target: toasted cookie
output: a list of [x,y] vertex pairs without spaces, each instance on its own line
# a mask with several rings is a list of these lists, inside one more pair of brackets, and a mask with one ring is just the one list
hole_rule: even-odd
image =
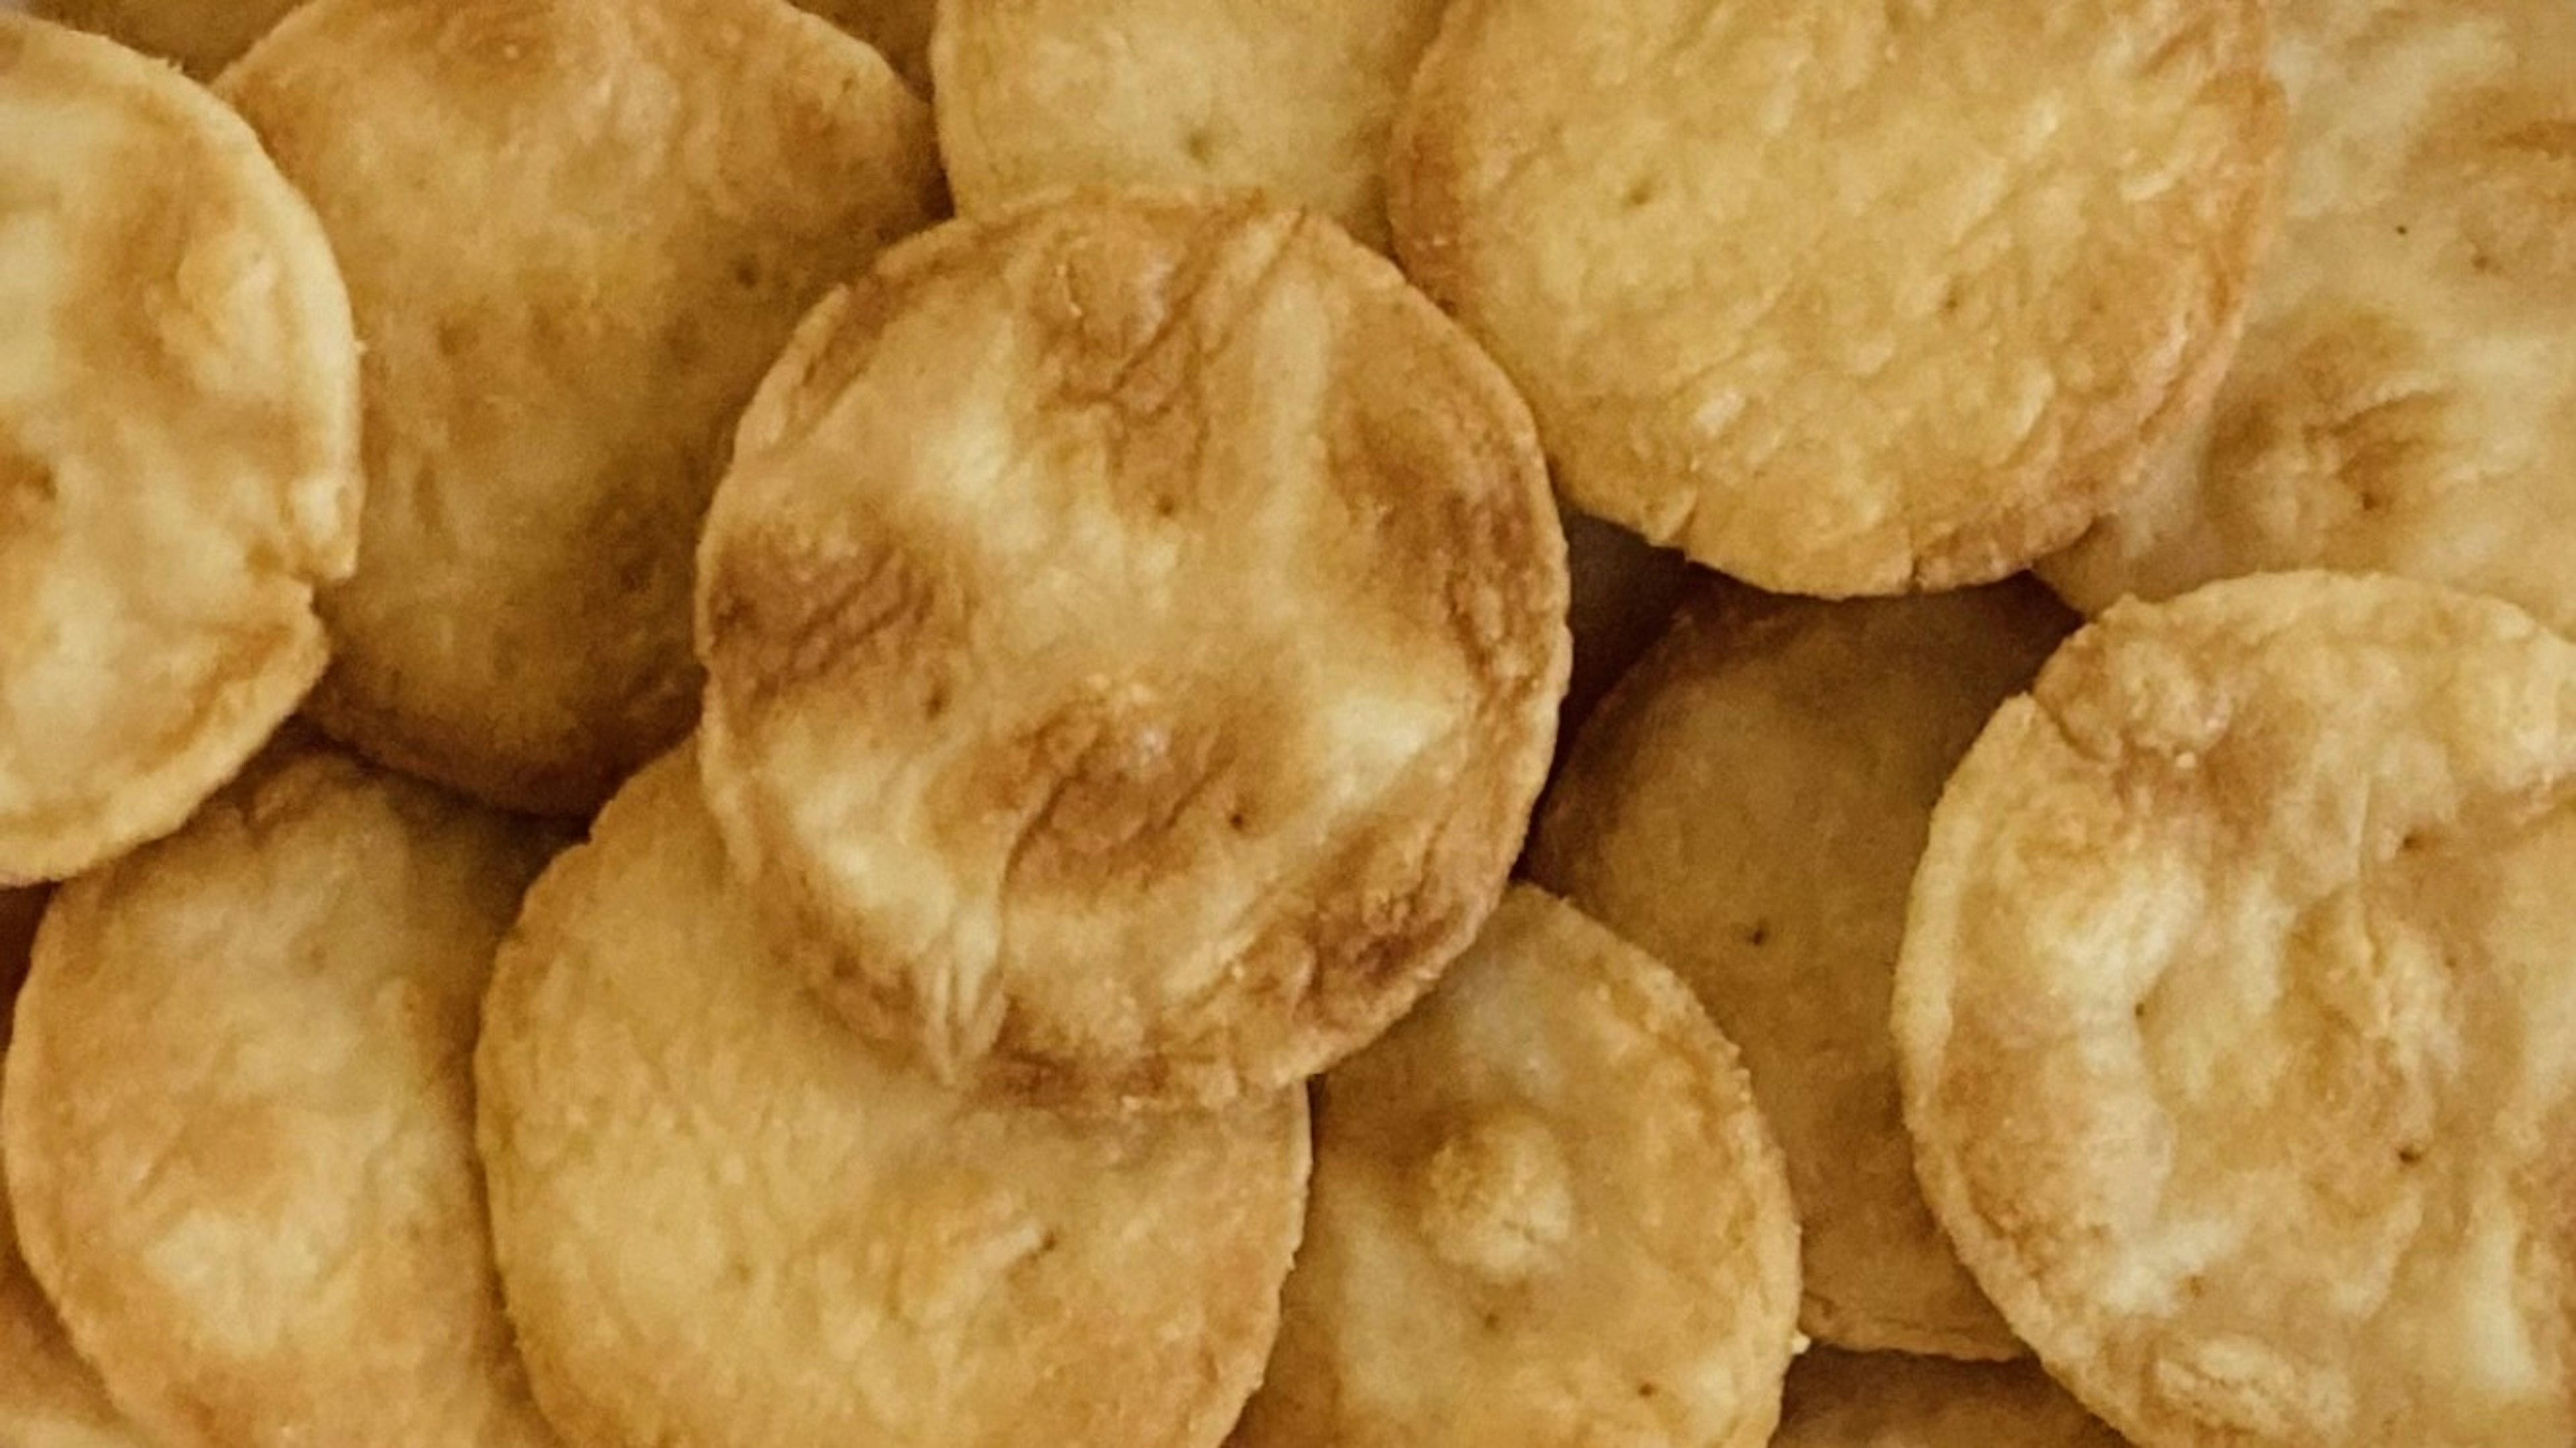
[[1571,907],[1529,886],[1514,887],[1475,946],[1417,1011],[1318,1083],[1314,1196],[1306,1241],[1288,1283],[1281,1338],[1264,1382],[1231,1441],[1238,1448],[1375,1448],[1432,1443],[1717,1448],[1764,1444],[1778,1417],[1781,1378],[1795,1349],[1798,1232],[1782,1162],[1731,1047],[1671,973]]
[[2255,294],[2245,340],[2205,435],[2158,482],[2042,570],[2078,606],[2097,609],[2128,593],[2165,598],[2220,576],[2311,566],[2401,573],[2508,598],[2563,632],[2576,628],[2576,275],[2576,6],[2553,0],[2434,5],[2375,0],[2280,0],[2274,34],[2291,120],[2287,222]]
[[775,0],[315,0],[227,72],[221,84],[318,209],[347,274],[365,352],[366,461],[371,483],[359,571],[322,599],[336,654],[311,710],[326,730],[371,757],[516,809],[583,813],[690,728],[700,681],[688,648],[691,553],[734,418],[806,307],[893,237],[925,223],[938,189],[927,109],[866,46]]
[[876,48],[917,92],[927,93],[930,85],[929,51],[937,0],[794,0],[799,6],[827,19]]
[[1212,1103],[1302,1080],[1378,1033],[1464,948],[1499,893],[1549,756],[1567,667],[1565,547],[1526,412],[1497,371],[1383,260],[1321,221],[1240,196],[1094,191],[947,227],[905,246],[818,309],[749,410],[700,555],[699,644],[710,678],[701,765],[734,865],[794,930],[838,945],[814,956],[824,994],[848,1019],[950,1081],[1057,1104]]
[[1417,75],[1393,145],[1390,204],[1399,251],[1416,280],[1454,309],[1528,392],[1570,500],[1768,589],[1839,596],[1951,587],[1996,579],[2076,537],[2205,406],[2230,351],[2251,269],[2272,222],[2281,127],[2276,89],[2266,74],[2261,0],[2123,0],[2072,8],[1995,0],[1854,5],[1831,0],[1712,7],[1701,0],[1459,0]]
[[245,50],[297,4],[297,0],[35,0],[32,9],[38,15],[105,35],[136,49],[173,60],[195,77],[210,78]]
[[608,806],[591,838],[541,879],[500,961],[478,1056],[483,1135],[503,1277],[541,1399],[577,1448],[650,1443],[666,1448],[832,1443],[949,1448],[1159,1448],[1213,1443],[1243,1405],[1278,1326],[1278,1290],[1298,1240],[1308,1165],[1305,1101],[1294,1091],[1220,1113],[1083,1122],[1022,1108],[978,1104],[894,1066],[829,1015],[770,946],[732,878],[686,751],[646,770]]
[[103,39],[0,12],[0,279],[0,887],[73,875],[174,828],[244,763],[309,690],[328,653],[313,590],[351,568],[358,526],[358,361],[347,299],[320,227],[245,126],[213,97],[163,66]]
[[1251,187],[1332,218],[1373,247],[1386,248],[1385,160],[1390,131],[1413,70],[1436,30],[1446,0],[1334,0],[1290,5],[1274,0],[945,0],[933,53],[941,150],[960,210],[972,215],[1066,184]]
[[2017,582],[1928,597],[1834,603],[1774,598],[1729,584],[1703,591],[1576,739],[1535,835],[1532,874],[1671,965],[1743,1051],[1756,1093],[1785,1151],[1803,1225],[1803,1330],[1830,1343],[1977,1358],[2014,1356],[2021,1348],[1961,1266],[1921,1200],[1900,1106],[1887,1012],[1911,879],[1942,784],[1996,705],[2027,684],[2075,620],[2037,584]]
[[540,1448],[553,1442],[527,1394],[498,1296],[472,1151],[471,1053],[493,949],[550,843],[521,824],[332,754],[287,750],[263,758],[176,834],[62,888],[55,896],[19,1010],[0,1108],[11,1193],[26,1259],[127,1415],[169,1448],[334,1445]]
[[2335,1448],[2556,1444],[2576,1435],[2576,895],[2576,647],[2509,605],[2398,578],[2289,573],[2214,585],[2166,605],[2119,605],[2063,647],[2027,694],[2000,709],[1946,788],[1914,886],[1893,1011],[1907,1116],[1927,1198],[1980,1282],[2057,1379],[2140,1443]]
[[1852,1353],[1823,1348],[1803,1354],[1788,1375],[1781,1426],[1770,1448],[2125,1448],[2125,1441],[2087,1412],[2032,1363],[1974,1364],[1893,1353]]

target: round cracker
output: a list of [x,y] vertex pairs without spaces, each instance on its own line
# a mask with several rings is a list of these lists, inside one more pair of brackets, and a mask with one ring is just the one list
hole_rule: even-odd
[[173,829],[244,763],[311,687],[327,656],[313,590],[352,567],[359,511],[357,357],[347,298],[319,225],[240,120],[195,84],[119,45],[46,23],[0,13],[0,220],[0,886],[70,876]]
[[2576,9],[2558,0],[2493,0],[2475,5],[2395,5],[2382,0],[2304,0],[2278,8],[2276,54],[2291,106],[2287,222],[2255,293],[2246,337],[2205,436],[2144,496],[2120,508],[2044,572],[2077,605],[2096,610],[2126,594],[2166,598],[2218,577],[2304,566],[2396,572],[2508,598],[2563,632],[2576,630],[2576,192],[2565,138],[2576,131]]
[[0,1109],[10,1187],[26,1259],[124,1412],[171,1448],[351,1444],[545,1447],[554,1441],[528,1397],[502,1310],[472,1152],[471,1051],[493,950],[551,842],[517,823],[336,755],[288,751],[263,759],[176,835],[64,887],[54,898],[19,1008]]
[[961,212],[977,215],[1066,184],[1252,187],[1332,218],[1373,248],[1386,249],[1386,148],[1407,83],[1438,25],[1446,0],[1334,0],[1286,6],[1271,0],[946,0],[933,54],[942,156]]
[[2041,587],[2022,580],[1953,594],[1837,603],[1777,598],[1729,584],[1704,589],[1575,740],[1534,837],[1531,874],[1674,967],[1745,1056],[1757,1094],[1783,1145],[1803,1225],[1803,1331],[1835,1345],[1981,1358],[2016,1356],[2022,1348],[1969,1277],[1921,1200],[1902,1116],[1887,1014],[1911,879],[1944,781],[1997,704],[2026,685],[2076,620]]
[[1827,1348],[1804,1353],[1788,1375],[1781,1426],[1770,1448],[2126,1448],[2125,1441],[2089,1413],[2032,1363],[1976,1364],[1893,1353],[1849,1353]]
[[2208,401],[2230,351],[2251,268],[2271,225],[2281,128],[2277,92],[2265,72],[2261,0],[2140,0],[2038,9],[2017,0],[1856,4],[1813,0],[1716,10],[1698,0],[1459,0],[1417,75],[1393,147],[1390,201],[1399,250],[1416,279],[1458,313],[1528,392],[1571,500],[1762,587],[1835,596],[1952,587],[2000,578],[2077,536]]
[[1613,1442],[1632,1448],[1752,1448],[1771,1434],[1796,1336],[1797,1228],[1783,1165],[1733,1050],[1670,972],[1567,905],[1529,886],[1514,886],[1475,946],[1416,1012],[1318,1083],[1315,1182],[1307,1239],[1288,1283],[1282,1335],[1264,1383],[1232,1440],[1234,1448],[1379,1448],[1440,1442],[1491,1448]]
[[749,410],[701,550],[699,637],[710,675],[702,767],[733,860],[795,930],[827,938],[818,984],[848,1019],[950,1081],[1057,1104],[1218,1102],[1300,1081],[1380,1032],[1465,947],[1500,891],[1549,757],[1568,664],[1563,540],[1527,414],[1495,368],[1388,264],[1325,223],[1245,197],[1101,191],[941,228],[820,307]]
[[297,4],[299,0],[34,0],[31,11],[40,16],[101,34],[140,51],[170,59],[196,78],[210,78],[241,54]]
[[1217,1114],[1086,1121],[970,1100],[896,1067],[830,1017],[770,945],[730,876],[686,750],[647,770],[608,806],[591,838],[541,879],[498,968],[478,1063],[495,1229],[507,1291],[541,1399],[577,1447],[764,1448],[795,1442],[967,1448],[1178,1448],[1215,1442],[1249,1395],[1278,1325],[1278,1291],[1297,1243],[1309,1161],[1304,1097],[1293,1091]]
[[317,0],[283,23],[221,82],[320,212],[346,270],[366,351],[366,549],[356,575],[323,598],[337,653],[311,710],[325,729],[370,757],[515,809],[582,813],[690,728],[700,682],[688,648],[691,553],[734,418],[806,307],[890,239],[925,224],[939,189],[927,110],[870,49],[778,0]]
[[1908,1118],[1928,1199],[1982,1285],[2057,1377],[2113,1425],[2143,1443],[2328,1448],[2567,1443],[2576,1431],[2576,971],[2576,647],[2509,605],[2394,578],[2291,573],[2216,585],[2167,604],[2117,606],[2061,649],[2029,694],[2000,709],[1947,787],[1914,888],[1893,1013]]

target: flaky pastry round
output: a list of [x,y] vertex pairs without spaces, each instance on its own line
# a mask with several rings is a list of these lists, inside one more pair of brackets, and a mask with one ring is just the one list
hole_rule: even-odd
[[1547,763],[1567,668],[1565,547],[1527,415],[1495,368],[1386,263],[1323,222],[1242,196],[1099,191],[951,225],[904,246],[817,310],[747,413],[700,555],[699,644],[710,678],[701,763],[734,865],[795,931],[832,940],[818,984],[846,1018],[948,1081],[1063,1105],[1211,1103],[1300,1081],[1378,1033],[1465,947],[1500,891]]
[[513,821],[335,755],[287,750],[263,758],[176,834],[62,888],[55,896],[18,1012],[0,1108],[9,1184],[26,1259],[124,1412],[164,1448],[411,1448],[544,1448],[554,1442],[528,1396],[499,1299],[473,1157],[470,1056],[493,949],[551,842]]
[[728,428],[808,305],[892,238],[925,224],[939,192],[928,110],[867,47],[777,0],[315,0],[226,72],[221,85],[318,209],[346,272],[365,348],[367,506],[358,572],[322,599],[336,654],[311,710],[326,730],[371,757],[515,809],[584,813],[691,727],[700,681],[689,650],[690,561],[707,499],[726,460]]
[[359,512],[357,354],[347,299],[321,228],[242,123],[213,97],[164,66],[100,38],[0,12],[0,291],[0,886],[71,876],[172,829],[240,767],[306,694],[327,658],[313,591],[352,567]]
[[2474,1448],[2576,1441],[2576,866],[2576,647],[2509,605],[2396,578],[2290,573],[2215,585],[2165,605],[2119,605],[2060,649],[2028,694],[2001,708],[1946,788],[1915,884],[1892,1011],[1906,1108],[1927,1198],[1983,1287],[2056,1377],[2139,1443],[2287,1448]]
[[1559,900],[1516,885],[1476,945],[1416,1012],[1319,1082],[1314,1194],[1306,1242],[1288,1282],[1282,1335],[1264,1383],[1232,1440],[1234,1448],[1405,1448],[1447,1442],[1495,1448],[1601,1442],[1632,1448],[1751,1448],[1768,1440],[1797,1334],[1797,1229],[1783,1165],[1731,1047],[1669,971]]
[[2251,269],[2272,224],[2281,129],[2277,91],[2265,70],[2263,0],[2137,0],[2038,8],[2018,0],[1810,0],[1713,8],[1702,0],[1458,0],[1415,78],[1390,159],[1391,220],[1408,272],[1466,321],[1528,393],[1571,500],[1765,588],[1843,597],[1994,581],[2068,541],[2139,481],[2148,462],[2204,408],[2230,353]]
[[2126,1442],[2064,1392],[2035,1363],[1970,1363],[1893,1353],[1852,1353],[1821,1347],[1802,1355],[1788,1374],[1781,1425],[1769,1448],[2127,1448]]
[[1251,1390],[1278,1325],[1278,1290],[1297,1243],[1309,1161],[1305,1101],[1294,1091],[1217,1113],[1088,1121],[969,1100],[892,1065],[825,1011],[771,947],[730,876],[686,751],[648,769],[609,805],[590,840],[541,879],[499,965],[478,1062],[484,1143],[502,1271],[540,1398],[577,1448],[757,1448],[828,1442],[903,1448],[1187,1448],[1216,1442]]
[[146,53],[171,59],[193,76],[206,80],[243,52],[294,6],[298,0],[34,0],[31,11],[40,16],[101,34]]

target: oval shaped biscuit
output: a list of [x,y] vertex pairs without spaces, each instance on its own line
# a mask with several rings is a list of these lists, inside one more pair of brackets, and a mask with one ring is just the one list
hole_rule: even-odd
[[1781,1425],[1770,1448],[2126,1448],[2126,1441],[2092,1416],[2033,1363],[1977,1364],[1891,1353],[1852,1353],[1823,1348],[1802,1354],[1788,1374]]
[[890,1065],[813,1001],[789,961],[772,951],[731,878],[686,750],[643,773],[608,806],[591,838],[540,881],[500,962],[478,1060],[484,1142],[503,1277],[541,1399],[575,1445],[754,1448],[793,1443],[862,1443],[890,1448],[1179,1448],[1216,1442],[1251,1390],[1278,1325],[1278,1291],[1299,1237],[1309,1155],[1304,1097],[1293,1091],[1222,1113],[1081,1122],[1027,1109],[978,1104]]
[[818,984],[848,1019],[948,1080],[1058,1104],[1210,1103],[1299,1081],[1382,1030],[1467,943],[1499,893],[1549,756],[1567,668],[1565,548],[1526,413],[1494,368],[1387,264],[1325,224],[1245,197],[1102,191],[951,225],[904,247],[816,311],[749,411],[701,549],[698,640],[710,675],[701,764],[732,859],[791,929],[832,940]]
[[260,761],[177,834],[62,888],[54,898],[18,1014],[0,1109],[11,1195],[27,1261],[126,1414],[169,1448],[365,1444],[375,1448],[545,1448],[554,1441],[528,1396],[499,1299],[472,1150],[470,1056],[493,949],[552,841],[513,821],[335,755],[285,750]]
[[2059,650],[2028,694],[2001,708],[1946,788],[1914,886],[1893,1011],[1905,1105],[1927,1198],[1983,1287],[2060,1381],[2140,1443],[2330,1448],[2568,1443],[2576,1432],[2576,984],[2576,647],[2509,605],[2394,578],[2290,573],[2215,585],[2167,604],[2117,606]]
[[1786,1173],[1732,1048],[1669,972],[1569,906],[1529,886],[1514,887],[1476,944],[1417,1011],[1318,1083],[1315,1183],[1307,1238],[1288,1283],[1283,1331],[1263,1385],[1231,1441],[1238,1448],[1474,1443],[1484,1448],[1614,1442],[1630,1448],[1751,1448],[1768,1440],[1797,1333],[1797,1229]]
[[321,228],[239,119],[206,92],[161,65],[107,41],[12,14],[0,20],[0,248],[0,886],[71,876],[175,828],[246,761],[297,705],[327,661],[314,590],[352,567],[359,509],[357,355],[347,299]]
[[228,70],[221,84],[318,209],[346,270],[366,353],[366,546],[357,574],[322,599],[337,653],[311,708],[322,727],[370,757],[518,810],[582,814],[691,727],[699,684],[687,633],[692,550],[734,418],[808,305],[888,241],[927,222],[939,192],[927,109],[868,48],[775,0],[316,0]]
[[2035,583],[2023,581],[1945,595],[1839,603],[1773,598],[1731,585],[1704,590],[1575,741],[1535,836],[1530,873],[1672,965],[1743,1053],[1756,1092],[1783,1145],[1802,1220],[1803,1331],[1838,1345],[1996,1359],[2023,1350],[1964,1270],[1921,1199],[1903,1123],[1887,1014],[1911,879],[1944,781],[1995,707],[2026,685],[2076,620]]
[[2205,406],[2231,351],[2250,271],[2271,227],[2280,139],[2279,97],[2264,68],[2263,0],[2143,0],[2038,9],[2017,0],[1815,0],[1713,9],[1699,0],[1459,0],[1419,70],[1393,143],[1390,202],[1398,249],[1414,279],[1458,313],[1527,391],[1572,501],[1767,589],[1838,596],[1945,588],[2000,579],[2077,536]]

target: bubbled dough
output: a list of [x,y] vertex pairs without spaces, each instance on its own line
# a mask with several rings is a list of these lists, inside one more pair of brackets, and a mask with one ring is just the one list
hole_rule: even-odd
[[1941,801],[1915,887],[1893,1010],[1902,1080],[1926,1195],[1978,1279],[2056,1377],[2139,1442],[2325,1448],[2564,1443],[2576,1433],[2576,971],[2576,647],[2507,605],[2396,579],[2293,573],[2216,585],[2167,605],[2121,605],[2073,640],[1981,736]]
[[2279,0],[2274,31],[2293,126],[2284,235],[2257,287],[2245,341],[2206,432],[2149,490],[2044,567],[2050,581],[2080,606],[2097,609],[2127,593],[2166,598],[2218,577],[2305,566],[2396,572],[2509,598],[2561,631],[2576,630],[2576,272],[2576,8],[2557,0],[2493,0],[2475,5],[2359,0]]
[[1537,833],[1531,873],[1673,966],[1744,1054],[1757,1094],[1782,1143],[1803,1222],[1803,1330],[1830,1343],[1977,1358],[2012,1357],[2022,1349],[1965,1272],[1922,1201],[1901,1113],[1887,1011],[1910,883],[1942,784],[1997,704],[2027,684],[2074,621],[2042,588],[2025,580],[1946,595],[1842,603],[1773,599],[1731,585],[1704,591],[1578,738]]
[[700,682],[687,643],[691,552],[739,410],[809,304],[890,240],[925,223],[939,189],[927,108],[865,47],[774,0],[317,0],[226,73],[222,85],[319,210],[348,276],[366,352],[367,543],[356,576],[323,597],[337,654],[312,708],[324,728],[369,756],[515,809],[581,814],[689,729]]
[[328,1443],[393,1448],[548,1448],[554,1441],[528,1397],[500,1305],[472,1153],[469,1059],[492,952],[548,845],[525,827],[336,756],[289,751],[264,758],[177,834],[61,889],[20,1007],[0,1110],[11,1190],[27,1259],[125,1412],[164,1448],[301,1448]]
[[1324,1077],[1318,1088],[1315,1184],[1307,1240],[1289,1281],[1282,1339],[1233,1448],[1413,1448],[1420,1444],[1541,1445],[1616,1443],[1626,1448],[1751,1448],[1771,1433],[1795,1336],[1797,1231],[1782,1163],[1730,1047],[1670,973],[1570,907],[1528,886],[1514,886],[1478,942],[1423,1005],[1380,1040]]
[[109,42],[10,14],[0,20],[0,214],[0,885],[70,876],[175,827],[291,713],[326,662],[313,590],[352,567],[359,511],[357,357],[347,301],[321,230],[239,120],[193,83]]
[[1769,1448],[2126,1448],[2126,1442],[2059,1388],[2035,1363],[1975,1364],[1891,1353],[1853,1353],[1821,1348],[1803,1354],[1788,1375],[1781,1426]]
[[2206,403],[2229,354],[2251,267],[2271,226],[2280,126],[2257,0],[2130,0],[2076,7],[1975,0],[1709,6],[1704,0],[1460,0],[1423,63],[1396,134],[1389,179],[1397,248],[1418,282],[1453,308],[1528,392],[1570,500],[1765,588],[1839,596],[1989,582],[2072,540]]
[[497,1241],[510,1299],[541,1397],[577,1448],[769,1448],[788,1443],[860,1443],[891,1448],[1195,1448],[1218,1440],[1250,1391],[1277,1326],[1278,1289],[1298,1240],[1308,1165],[1305,1100],[1292,1091],[1222,1113],[1088,1122],[970,1101],[889,1065],[821,1008],[768,946],[723,861],[686,752],[650,768],[613,800],[591,838],[540,881],[498,970],[478,1065]]
[[700,566],[700,646],[710,671],[703,768],[734,862],[795,929],[837,942],[821,985],[848,1018],[948,1079],[1056,1104],[1210,1102],[1299,1081],[1384,1028],[1466,943],[1500,889],[1546,765],[1566,672],[1564,546],[1526,413],[1493,368],[1385,263],[1320,223],[1241,198],[1103,191],[951,226],[892,253],[874,275],[820,307],[745,418],[737,462],[712,509]]

